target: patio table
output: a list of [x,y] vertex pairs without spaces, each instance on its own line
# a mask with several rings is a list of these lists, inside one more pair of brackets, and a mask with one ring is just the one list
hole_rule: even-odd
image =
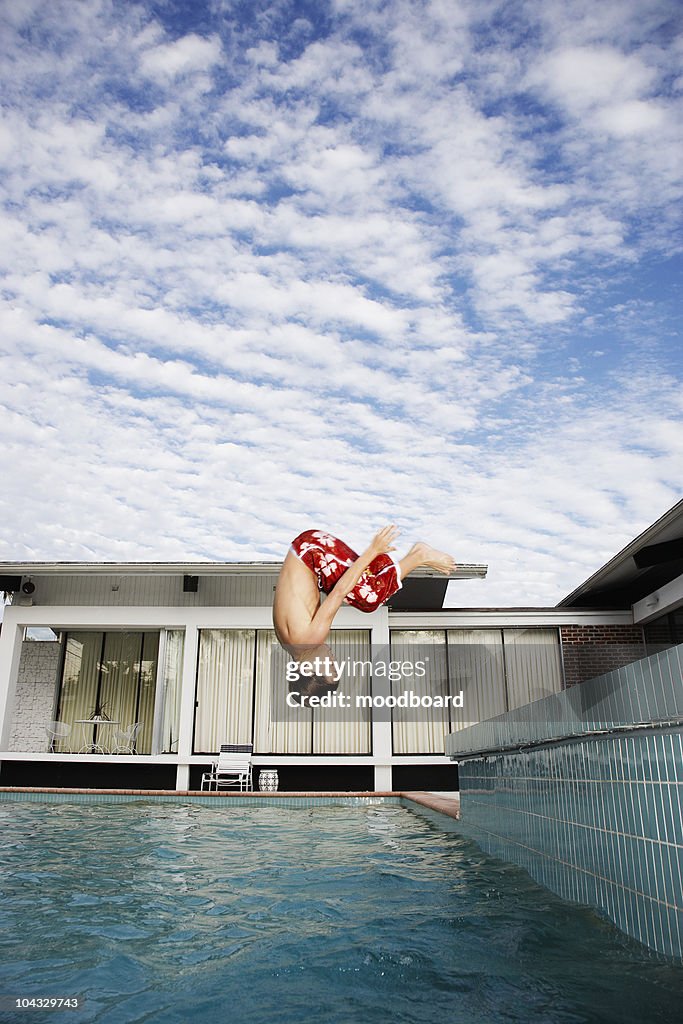
[[[81,720],[76,720],[74,724],[80,724],[83,740],[83,746],[79,749],[78,753],[96,753],[105,754],[110,752],[107,748],[100,744],[95,742],[95,731],[97,727],[104,726],[118,726],[120,722],[111,720],[98,716],[97,717]],[[87,742],[85,726],[92,726],[92,735],[90,743]]]

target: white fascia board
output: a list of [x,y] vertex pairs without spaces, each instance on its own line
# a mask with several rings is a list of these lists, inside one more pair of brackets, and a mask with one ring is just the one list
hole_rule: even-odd
[[[242,628],[273,629],[272,606],[169,607],[145,606],[65,606],[43,605],[7,605],[4,610],[4,619],[8,629],[11,625],[32,626],[49,626],[56,629],[105,629],[208,628]],[[335,619],[335,628],[358,628],[371,629],[373,624],[368,615],[352,608],[341,608]]]
[[[272,628],[272,606],[250,607],[232,606],[210,607],[7,605],[4,609],[4,620],[8,628],[12,623],[27,626],[50,626],[57,629],[78,628],[142,629],[167,628]],[[559,608],[555,609],[471,609],[423,612],[388,612],[389,629],[465,628],[507,626],[513,627],[575,625],[632,625],[634,620],[632,611],[603,611]],[[369,615],[345,606],[335,618],[335,628],[373,629],[378,612]],[[662,613],[658,604],[657,610],[647,609],[650,618]]]
[[[218,607],[94,606],[9,605],[4,608],[4,620],[8,627],[12,624],[27,626],[50,626],[57,629],[78,628],[142,629],[167,628],[272,628],[272,606],[250,607],[230,606]],[[506,626],[513,627],[575,625],[632,625],[634,620],[632,611],[595,611],[560,609],[468,609],[437,612],[388,612],[389,629],[465,628]],[[350,607],[343,607],[335,619],[335,628],[372,629],[377,615],[368,615]],[[658,609],[651,617],[662,613]]]
[[192,563],[93,563],[64,562],[0,563],[0,574],[38,577],[43,576],[169,576],[192,575],[207,576],[211,575],[278,576],[283,562],[221,563],[208,562]]
[[495,627],[516,627],[578,625],[633,625],[633,613],[629,610],[588,610],[568,608],[534,609],[472,609],[446,610],[439,612],[389,612],[389,624],[391,629],[421,629]]
[[644,624],[683,605],[683,574],[634,604],[633,609],[634,623]]
[[[197,563],[89,563],[65,562],[9,562],[0,564],[0,574],[7,575],[39,577],[44,576],[176,576],[185,575],[208,576],[278,576],[283,562],[250,562],[228,563],[201,562]],[[433,577],[450,580],[480,578],[486,577],[488,566],[478,564],[461,564],[448,576],[426,567],[417,568],[411,575],[422,578]]]
[[4,608],[4,622],[15,623],[25,626],[48,625],[58,629],[111,629],[202,628],[272,628],[272,607],[217,607],[87,606],[9,605]]

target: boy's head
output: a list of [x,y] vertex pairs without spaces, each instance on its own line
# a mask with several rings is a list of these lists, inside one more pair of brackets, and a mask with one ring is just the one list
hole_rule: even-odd
[[313,696],[323,696],[328,693],[335,691],[339,685],[339,680],[335,679],[336,667],[331,649],[325,644],[314,648],[299,649],[295,655],[299,665],[299,676],[297,680],[289,683],[289,693],[299,693],[302,699],[299,703],[305,703],[307,698]]

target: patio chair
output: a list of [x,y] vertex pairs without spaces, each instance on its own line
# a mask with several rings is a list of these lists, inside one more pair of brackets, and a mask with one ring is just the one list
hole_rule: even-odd
[[[49,752],[55,753],[55,741],[64,741],[70,736],[72,727],[67,723],[59,721],[50,721],[44,730],[49,740]],[[71,752],[69,747],[65,748],[66,752]]]
[[114,744],[111,750],[111,754],[122,753],[128,753],[137,754],[136,743],[138,734],[144,723],[142,722],[137,722],[130,725],[124,730],[116,730],[114,734]]
[[253,744],[221,744],[220,753],[250,754],[249,768],[248,789],[253,789],[251,756],[253,753]]
[[221,746],[218,761],[214,763],[211,771],[202,775],[201,789],[219,789],[239,786],[240,791],[253,789],[251,760],[253,747],[249,745],[232,745],[226,744]]

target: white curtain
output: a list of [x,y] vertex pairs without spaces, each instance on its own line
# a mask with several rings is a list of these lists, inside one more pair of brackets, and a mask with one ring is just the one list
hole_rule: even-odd
[[558,630],[551,628],[506,629],[504,631],[505,654],[508,694],[508,701],[510,709],[526,704],[562,690],[562,674]]
[[88,718],[95,708],[99,674],[99,662],[102,646],[103,632],[76,631],[67,633],[65,641],[65,655],[58,714],[59,720],[71,726],[72,736],[62,743],[56,743],[55,750],[77,750],[86,743],[90,743],[92,738],[92,727],[85,727],[87,731],[83,734],[83,728],[75,723],[79,720]]
[[[397,630],[391,632],[391,659],[413,664],[424,663],[424,676],[404,676],[400,682],[392,683],[392,692],[395,696],[409,689],[419,696],[444,697],[448,694],[448,672],[446,654],[446,639],[444,630]],[[445,736],[449,731],[449,708],[421,708],[415,709],[393,708],[392,716],[393,754],[443,753],[445,748]]]
[[506,711],[505,669],[501,629],[449,629],[447,633],[449,666],[450,688],[452,694],[457,694],[459,690],[463,691],[463,709],[454,708],[451,713],[451,729],[457,730]]
[[194,747],[195,753],[218,753],[221,743],[250,743],[252,739],[252,722],[255,630],[251,629],[209,629],[200,631],[197,689],[197,708]]
[[444,735],[563,689],[558,630],[550,628],[507,628],[502,629],[450,629],[446,631],[448,646],[448,672],[445,663],[445,637],[442,631],[417,630],[391,631],[392,657],[405,657],[412,650],[411,660],[425,659],[428,667],[427,673],[422,679],[404,680],[393,687],[394,691],[410,689],[419,694],[456,696],[463,690],[463,707],[446,709],[393,709],[393,748],[395,754],[432,753],[444,752]]
[[178,742],[180,715],[181,689],[185,634],[184,630],[166,630],[164,638],[164,651],[160,682],[157,700],[160,704],[159,714],[160,718],[158,737],[158,753],[176,753],[178,749]]
[[113,742],[115,729],[128,730],[138,723],[142,724],[136,740],[136,748],[139,753],[150,753],[151,747],[159,633],[135,632],[107,632],[105,640],[100,697],[100,705],[111,720],[118,722],[118,726],[99,726],[98,741],[106,747]]
[[[345,671],[340,680],[338,691],[350,695],[353,707],[347,711],[335,708],[313,710],[309,708],[289,707],[286,699],[289,692],[286,671],[289,655],[280,647],[273,630],[260,630],[257,637],[256,702],[254,752],[288,754],[366,754],[371,752],[371,723],[369,709],[360,711],[355,708],[355,693],[370,694],[371,672]],[[329,639],[329,644],[338,663],[366,662],[370,660],[369,630],[333,630]]]
[[290,656],[281,648],[273,630],[259,630],[257,636],[256,667],[256,695],[254,753],[306,754],[311,752],[312,736],[312,710],[307,708],[292,708],[287,705],[288,684],[286,678],[286,667]]
[[331,631],[329,642],[337,665],[343,669],[337,692],[350,696],[351,709],[318,709],[313,711],[313,754],[369,754],[371,750],[371,709],[356,709],[356,695],[371,695],[372,672],[366,665],[371,660],[370,632],[366,630],[340,630]]

